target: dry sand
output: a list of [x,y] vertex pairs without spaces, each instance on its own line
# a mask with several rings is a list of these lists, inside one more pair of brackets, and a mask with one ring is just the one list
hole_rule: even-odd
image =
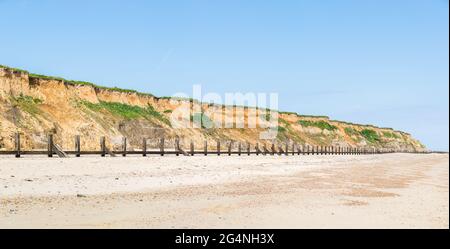
[[447,154],[390,154],[386,155],[332,156],[243,156],[147,157],[107,158],[89,157],[61,159],[30,156],[17,159],[9,157],[0,157],[0,228],[235,228],[449,228],[449,159]]

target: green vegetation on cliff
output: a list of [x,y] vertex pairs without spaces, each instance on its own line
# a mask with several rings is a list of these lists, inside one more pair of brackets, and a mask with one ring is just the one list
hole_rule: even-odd
[[202,113],[194,113],[191,119],[195,125],[202,128],[203,129],[207,129],[214,128],[214,124],[213,122],[206,114]]
[[333,131],[337,129],[337,127],[325,121],[319,120],[321,121],[313,121],[305,120],[301,120],[297,122],[304,127],[315,127],[319,128],[323,130],[326,130]]
[[13,105],[18,107],[22,110],[34,116],[40,113],[40,108],[37,106],[43,102],[41,99],[30,97],[32,96],[23,95],[21,94],[20,96],[14,97],[11,98],[12,102]]
[[355,136],[359,135],[359,132],[356,130],[350,127],[345,127],[344,129],[345,133],[349,136]]
[[380,141],[380,138],[377,132],[373,130],[369,129],[365,129],[360,132],[360,133],[367,141],[371,143],[375,143]]
[[391,138],[398,139],[400,138],[400,136],[394,133],[390,132],[383,132],[383,136],[387,138]]
[[106,111],[114,115],[128,120],[142,118],[153,118],[158,120],[169,125],[170,123],[165,116],[160,113],[154,109],[150,104],[145,108],[137,106],[124,104],[116,102],[108,102],[102,101],[98,103],[93,103],[86,101],[81,101],[81,103],[89,109],[96,112]]

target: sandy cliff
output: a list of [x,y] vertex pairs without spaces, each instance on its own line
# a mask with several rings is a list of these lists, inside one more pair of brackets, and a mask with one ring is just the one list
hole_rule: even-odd
[[164,136],[170,147],[176,135],[180,137],[182,144],[187,145],[192,139],[198,148],[202,147],[206,139],[213,149],[216,140],[228,141],[232,139],[237,147],[238,142],[266,144],[289,141],[303,145],[340,146],[386,148],[419,151],[425,150],[424,146],[409,134],[391,129],[330,120],[326,117],[303,116],[292,113],[279,113],[279,121],[276,128],[279,132],[274,140],[261,140],[259,136],[265,129],[260,126],[266,122],[264,118],[258,119],[257,128],[236,128],[236,124],[239,120],[234,119],[233,124],[234,128],[205,128],[200,125],[196,128],[183,129],[175,128],[169,119],[178,106],[184,105],[191,109],[190,119],[203,115],[205,123],[224,122],[227,116],[233,118],[240,112],[245,114],[241,121],[247,126],[249,114],[256,113],[261,117],[269,117],[263,115],[265,111],[237,106],[232,114],[225,114],[221,106],[202,104],[196,102],[182,101],[175,103],[166,98],[161,98],[128,90],[100,87],[89,83],[68,81],[63,79],[34,75],[22,70],[0,67],[0,150],[9,150],[14,148],[14,133],[19,132],[22,138],[22,146],[26,149],[45,149],[47,134],[54,134],[56,142],[66,149],[72,149],[74,145],[74,135],[80,135],[82,150],[99,149],[99,136],[106,136],[109,147],[119,148],[122,137],[127,136],[130,149],[140,150],[143,138],[147,138],[150,147],[155,146],[159,138]]

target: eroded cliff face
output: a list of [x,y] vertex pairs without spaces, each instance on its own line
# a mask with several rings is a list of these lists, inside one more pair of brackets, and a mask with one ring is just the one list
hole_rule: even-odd
[[[225,147],[225,140],[233,140],[236,147],[238,142],[269,145],[273,142],[294,142],[301,145],[340,146],[382,148],[416,151],[423,151],[426,147],[406,133],[385,128],[353,124],[330,120],[325,117],[310,117],[289,113],[279,113],[276,138],[269,140],[260,140],[260,134],[268,129],[262,127],[266,122],[266,112],[252,108],[236,107],[233,112],[224,112],[221,106],[202,104],[186,101],[173,101],[135,92],[107,89],[90,85],[76,84],[57,79],[35,76],[23,71],[0,67],[0,150],[12,150],[14,146],[14,133],[20,132],[23,149],[46,149],[47,134],[54,134],[55,141],[67,151],[73,149],[75,136],[80,134],[82,150],[96,150],[100,149],[99,138],[104,135],[109,147],[119,149],[123,137],[127,137],[130,149],[140,150],[142,139],[146,138],[150,148],[156,147],[158,138],[165,137],[168,146],[173,146],[173,141],[178,135],[185,146],[192,140],[197,148],[202,148],[206,139],[211,148],[215,147],[217,140],[222,140]],[[206,128],[199,124],[197,128],[177,128],[168,120],[181,106],[185,106],[190,113],[188,119],[199,115],[211,123],[223,123],[230,119],[234,128]],[[247,127],[251,113],[257,113],[258,117],[255,128],[237,128],[237,123],[241,122]],[[237,119],[239,113],[244,113],[243,118]],[[183,118],[178,118],[178,122],[183,122]]]

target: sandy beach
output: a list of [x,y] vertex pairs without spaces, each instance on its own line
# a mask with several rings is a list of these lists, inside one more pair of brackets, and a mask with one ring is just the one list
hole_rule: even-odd
[[102,158],[98,156],[66,159],[28,156],[19,159],[4,156],[0,157],[0,228],[449,228],[449,154],[388,154],[384,155],[258,156],[203,156],[187,157],[166,156]]

